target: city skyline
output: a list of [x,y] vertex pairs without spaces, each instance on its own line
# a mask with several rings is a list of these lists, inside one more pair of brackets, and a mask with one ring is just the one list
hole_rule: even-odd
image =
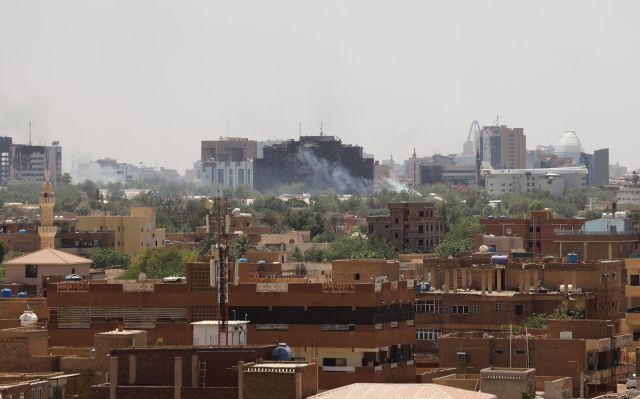
[[611,161],[637,169],[634,147],[627,142],[634,127],[634,95],[640,85],[636,72],[640,59],[629,50],[638,46],[633,24],[640,7],[632,2],[609,4],[577,2],[554,4],[495,2],[481,5],[469,2],[452,5],[409,3],[404,8],[385,3],[329,2],[301,5],[296,2],[228,4],[152,2],[88,4],[70,1],[55,4],[6,2],[0,7],[0,49],[4,55],[0,72],[0,132],[23,144],[29,141],[28,123],[32,121],[34,143],[60,142],[64,149],[64,170],[70,170],[72,160],[76,163],[107,156],[128,162],[160,165],[184,171],[198,158],[199,142],[229,135],[261,140],[297,138],[301,121],[303,134],[318,134],[322,120],[326,134],[339,136],[344,143],[361,145],[378,159],[408,159],[415,146],[419,155],[460,153],[472,120],[490,126],[500,114],[500,124],[524,128],[530,150],[539,144],[555,144],[566,130],[576,130],[587,152],[606,147],[611,148]]

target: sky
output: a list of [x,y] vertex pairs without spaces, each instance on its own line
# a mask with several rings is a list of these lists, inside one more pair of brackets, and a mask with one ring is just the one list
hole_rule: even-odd
[[418,156],[461,152],[473,119],[486,126],[498,121],[511,127],[524,127],[528,147],[557,143],[565,130],[576,130],[586,151],[609,147],[611,160],[636,169],[640,164],[637,155],[640,78],[640,1],[374,1],[325,0],[321,1],[200,1],[178,0],[93,1],[3,0],[0,4],[0,134],[14,136],[14,142],[28,143],[31,120],[33,143],[61,142],[65,171],[78,163],[107,156],[126,162],[186,170],[200,155],[200,140],[212,140],[228,134],[260,140],[297,138],[301,122],[303,134],[317,134],[322,121],[325,133],[338,136],[344,143],[361,145],[378,159],[408,159],[415,146]]

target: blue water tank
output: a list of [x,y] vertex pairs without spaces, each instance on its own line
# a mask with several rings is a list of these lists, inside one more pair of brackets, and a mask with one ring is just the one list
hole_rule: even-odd
[[279,343],[277,347],[272,351],[272,360],[279,361],[291,361],[292,357],[292,352],[290,347],[285,343]]
[[18,234],[27,234],[27,230],[25,229],[19,229],[18,232]]
[[506,215],[501,215],[500,218],[502,220],[506,220],[507,219]]
[[240,263],[247,263],[248,261],[248,259],[246,258],[239,258],[238,261]]
[[506,265],[508,261],[508,256],[504,255],[493,255],[491,258],[491,264],[498,265]]
[[28,294],[27,293],[23,291],[23,292],[18,293],[17,296],[19,298],[27,298],[28,296]]
[[420,282],[415,285],[416,292],[419,293],[426,292],[430,292],[431,287],[431,283],[429,282]]
[[578,254],[576,253],[571,253],[567,254],[567,262],[570,264],[574,264],[578,263]]
[[10,298],[12,295],[12,290],[8,288],[3,288],[5,289],[0,290],[0,296],[3,298]]
[[492,215],[488,215],[487,218],[489,220],[493,220],[494,218],[494,216]]

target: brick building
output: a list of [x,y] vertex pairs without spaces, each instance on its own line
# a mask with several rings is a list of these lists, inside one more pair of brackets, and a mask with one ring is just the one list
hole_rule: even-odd
[[212,348],[178,347],[133,348],[112,351],[110,357],[110,382],[93,386],[93,398],[137,398],[151,395],[155,398],[163,399],[214,397],[224,399],[306,398],[318,392],[318,371],[315,363],[305,362],[269,361],[274,345],[251,345],[247,346],[211,347]]
[[[587,319],[604,319],[619,320],[626,305],[624,262],[620,260],[589,262],[575,264],[558,262],[534,263],[523,263],[511,261],[504,265],[491,264],[491,254],[476,254],[458,259],[425,259],[421,273],[423,280],[431,282],[432,288],[416,292],[416,353],[426,355],[434,353],[440,336],[447,333],[477,331],[496,332],[511,324],[520,324],[532,314],[548,314],[559,308],[580,310]],[[429,362],[430,356],[421,356],[422,361]]]
[[535,368],[536,378],[551,381],[563,377],[570,377],[573,382],[574,396],[579,393],[581,373],[585,376],[588,392],[594,392],[597,388],[600,392],[615,391],[616,382],[624,379],[634,369],[634,365],[621,362],[621,351],[629,345],[630,335],[619,333],[615,323],[605,320],[550,320],[546,331],[538,333],[532,332],[527,336],[521,331],[488,334],[481,332],[453,333],[441,337],[439,348],[440,367],[455,367],[458,374],[479,374],[482,369],[492,366],[496,367]]
[[[307,360],[317,359],[320,366],[319,383],[323,389],[354,382],[406,382],[414,380],[413,345],[415,338],[413,302],[415,295],[413,280],[398,280],[398,262],[376,261],[337,261],[332,265],[333,281],[318,283],[281,279],[265,279],[229,286],[229,318],[249,320],[248,344],[271,344],[285,341],[291,346],[295,358]],[[56,345],[87,345],[94,333],[113,329],[119,325],[146,330],[152,343],[161,338],[165,344],[191,344],[191,322],[216,319],[216,289],[209,286],[209,264],[193,263],[188,266],[187,284],[136,281],[60,283],[50,289],[48,296],[51,312],[49,327],[50,341]]]
[[411,203],[388,203],[389,215],[367,217],[368,233],[390,242],[398,251],[415,250],[422,252],[430,252],[444,239],[444,216],[438,216],[435,210],[435,204],[433,200],[427,202]]
[[585,221],[581,219],[556,218],[552,209],[545,209],[543,210],[529,212],[528,218],[524,219],[494,218],[492,217],[480,219],[480,223],[488,234],[492,234],[495,236],[513,236],[522,237],[524,241],[524,249],[529,252],[539,255],[550,255],[554,254],[554,240],[556,230],[581,230]]

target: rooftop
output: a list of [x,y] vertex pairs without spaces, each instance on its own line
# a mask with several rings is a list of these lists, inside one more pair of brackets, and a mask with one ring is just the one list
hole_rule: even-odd
[[46,248],[18,257],[6,262],[5,265],[23,265],[27,264],[50,265],[68,265],[91,264],[92,262],[90,259],[74,255],[51,248]]
[[326,399],[354,399],[358,398],[379,399],[496,399],[496,395],[465,390],[441,385],[431,384],[388,384],[366,383],[356,383],[327,391],[310,397],[311,398]]

